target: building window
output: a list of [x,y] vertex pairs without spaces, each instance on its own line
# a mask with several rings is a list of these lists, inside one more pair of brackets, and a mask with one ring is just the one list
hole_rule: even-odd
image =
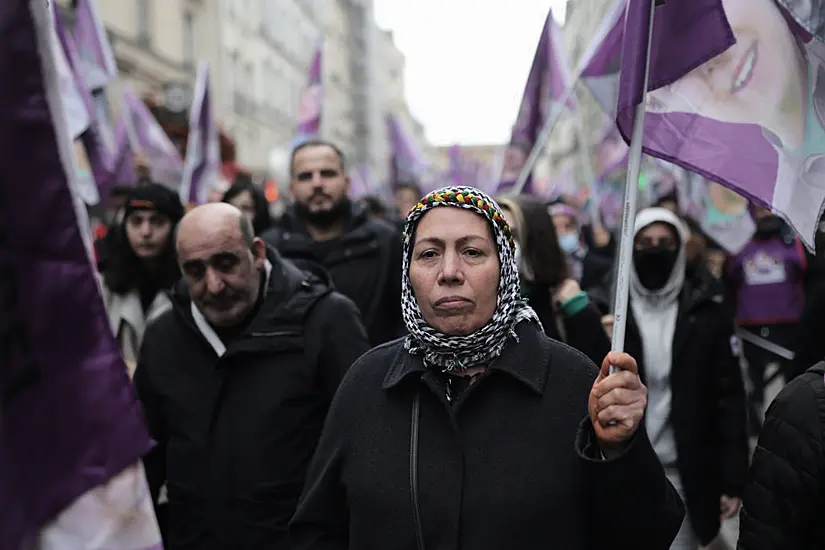
[[151,39],[151,23],[150,0],[137,0],[136,9],[137,38],[140,43],[144,45],[148,45]]
[[193,12],[186,10],[183,16],[183,27],[182,31],[183,37],[183,60],[185,65],[189,67],[194,66],[195,60],[195,22]]

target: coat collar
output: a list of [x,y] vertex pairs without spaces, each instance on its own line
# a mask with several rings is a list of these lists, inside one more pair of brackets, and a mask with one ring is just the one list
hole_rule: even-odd
[[[516,326],[517,339],[511,336],[500,357],[490,365],[490,369],[500,371],[509,375],[526,386],[538,395],[543,395],[550,361],[549,338],[533,323],[523,322]],[[384,379],[383,386],[384,390],[390,390],[408,379],[419,379],[428,371],[420,357],[411,355],[402,344],[398,344],[394,359]]]

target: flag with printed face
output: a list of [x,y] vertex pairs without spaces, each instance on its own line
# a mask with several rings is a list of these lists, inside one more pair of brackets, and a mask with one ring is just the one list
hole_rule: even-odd
[[812,247],[825,200],[825,46],[822,35],[813,36],[805,28],[821,32],[822,0],[776,2],[772,0],[692,0],[688,2],[668,2],[656,8],[648,94],[643,96],[642,84],[650,9],[644,0],[632,0],[628,14],[618,117],[625,138],[630,137],[634,106],[644,100],[647,112],[643,144],[646,152],[680,165],[726,187],[770,209],[785,218],[808,246]]
[[323,40],[319,39],[310,63],[307,82],[300,95],[300,101],[294,146],[303,141],[316,137],[320,135],[323,104],[322,61]]
[[[568,65],[568,58],[564,49],[561,30],[550,11],[547,16],[537,47],[531,69],[526,82],[517,118],[512,130],[510,142],[504,155],[502,172],[497,192],[507,192],[516,181],[548,120],[555,116],[556,110],[566,108],[575,109],[575,100],[572,94],[566,94],[573,84],[572,74]],[[522,192],[530,194],[534,192],[529,178]]]
[[91,242],[85,210],[74,189],[77,184],[72,147],[72,136],[62,99],[61,77],[54,44],[59,40],[49,6],[41,0],[4,0],[0,6],[1,45],[0,52],[0,231],[0,407],[3,428],[0,438],[0,548],[50,550],[77,548],[96,550],[137,550],[160,549],[160,538],[140,461],[151,445],[141,412],[106,315],[91,256]]
[[183,204],[201,204],[207,201],[207,192],[217,184],[220,173],[220,156],[219,135],[211,99],[208,66],[206,62],[201,62],[197,75],[194,96],[189,117],[189,129],[184,170],[180,191],[180,197]]

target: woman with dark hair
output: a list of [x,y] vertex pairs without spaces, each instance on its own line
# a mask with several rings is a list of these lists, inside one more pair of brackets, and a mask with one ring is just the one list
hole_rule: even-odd
[[121,223],[113,227],[108,259],[102,271],[103,293],[111,327],[120,345],[122,353],[131,373],[136,365],[138,352],[148,319],[170,304],[163,291],[176,283],[180,277],[174,246],[174,229],[185,212],[177,193],[159,184],[149,183],[132,189],[126,200]]
[[563,342],[581,351],[596,363],[610,351],[610,342],[601,321],[601,314],[575,279],[570,277],[570,268],[558,241],[553,221],[544,202],[524,196],[502,198],[498,201],[512,229],[517,244],[519,272],[522,283],[522,293],[536,312],[548,336]]
[[249,177],[239,176],[232,185],[225,193],[223,197],[222,202],[230,203],[240,209],[251,220],[256,237],[260,235],[272,226],[272,222],[269,210],[269,203],[263,191],[253,184]]

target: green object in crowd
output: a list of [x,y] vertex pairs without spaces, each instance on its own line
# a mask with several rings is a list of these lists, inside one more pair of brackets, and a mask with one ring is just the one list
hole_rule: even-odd
[[644,191],[647,187],[648,183],[648,179],[646,173],[644,172],[640,172],[638,185],[640,191]]

